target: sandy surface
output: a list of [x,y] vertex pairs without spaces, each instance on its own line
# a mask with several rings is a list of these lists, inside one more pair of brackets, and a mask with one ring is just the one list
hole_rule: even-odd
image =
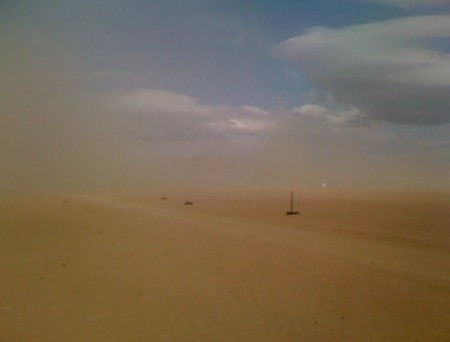
[[0,341],[450,341],[450,194],[356,194],[331,193],[299,197],[296,209],[302,211],[300,216],[284,216],[288,200],[275,194],[259,193],[236,196],[208,196],[196,199],[193,206],[183,206],[183,199],[169,198],[166,202],[151,196],[94,195],[7,197],[0,200]]

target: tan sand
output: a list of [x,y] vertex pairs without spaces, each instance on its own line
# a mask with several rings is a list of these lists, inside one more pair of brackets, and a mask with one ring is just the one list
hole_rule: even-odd
[[206,196],[194,199],[194,206],[183,206],[183,198],[169,198],[166,202],[151,196],[40,196],[3,198],[0,202],[0,341],[315,341],[450,341],[450,194],[349,194],[328,192],[321,195],[301,195],[296,202],[301,215],[287,217],[288,197],[268,192],[235,197]]

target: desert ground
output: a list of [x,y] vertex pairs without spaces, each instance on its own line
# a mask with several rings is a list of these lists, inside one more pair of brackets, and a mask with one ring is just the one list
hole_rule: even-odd
[[285,216],[289,203],[289,192],[243,191],[238,194],[195,194],[193,206],[185,206],[183,196],[167,196],[167,200],[160,200],[161,194],[101,194],[3,196],[0,201],[0,341],[156,341],[450,341],[450,193],[352,193],[337,191],[310,193],[296,192],[296,209],[302,213],[297,216]]

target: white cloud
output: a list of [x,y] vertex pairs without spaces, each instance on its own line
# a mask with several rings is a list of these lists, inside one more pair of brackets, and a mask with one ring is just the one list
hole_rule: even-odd
[[447,52],[429,48],[425,43],[436,38],[445,39],[450,38],[450,16],[446,15],[413,17],[338,29],[314,28],[300,36],[289,39],[278,47],[278,53],[298,65],[317,86],[324,91],[332,94],[336,101],[348,107],[357,108],[371,120],[401,123],[432,124],[444,123],[450,120],[450,59]]
[[232,107],[228,106],[214,106],[203,104],[197,99],[186,95],[157,89],[140,89],[131,92],[115,95],[112,101],[114,107],[118,106],[123,113],[140,114],[139,118],[140,124],[134,129],[142,131],[149,131],[152,136],[157,136],[164,139],[195,139],[206,136],[224,137],[228,134],[240,133],[245,134],[267,132],[275,128],[274,119],[271,113],[255,106]]
[[146,111],[152,113],[165,113],[179,115],[188,113],[189,114],[204,114],[207,112],[206,107],[200,105],[197,99],[181,94],[155,89],[141,89],[119,95],[116,101],[119,105],[130,110]]
[[306,104],[300,107],[295,108],[291,111],[295,114],[303,116],[312,118],[318,120],[324,121],[329,124],[335,124],[337,125],[345,123],[358,118],[361,114],[358,109],[354,108],[346,111],[333,111],[324,107],[318,105],[312,104]]
[[238,118],[232,118],[225,120],[217,121],[208,123],[208,126],[214,130],[225,132],[241,131],[242,132],[262,132],[270,130],[274,127],[270,122],[265,120],[251,119],[246,118],[242,119]]

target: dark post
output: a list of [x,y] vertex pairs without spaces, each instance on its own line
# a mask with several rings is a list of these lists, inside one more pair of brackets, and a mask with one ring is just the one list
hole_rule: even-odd
[[293,209],[293,205],[294,193],[295,192],[291,191],[290,202],[290,210],[292,213]]
[[286,212],[286,215],[299,215],[299,212],[298,211],[294,211],[293,207],[294,193],[295,192],[291,191],[290,198],[290,210]]

